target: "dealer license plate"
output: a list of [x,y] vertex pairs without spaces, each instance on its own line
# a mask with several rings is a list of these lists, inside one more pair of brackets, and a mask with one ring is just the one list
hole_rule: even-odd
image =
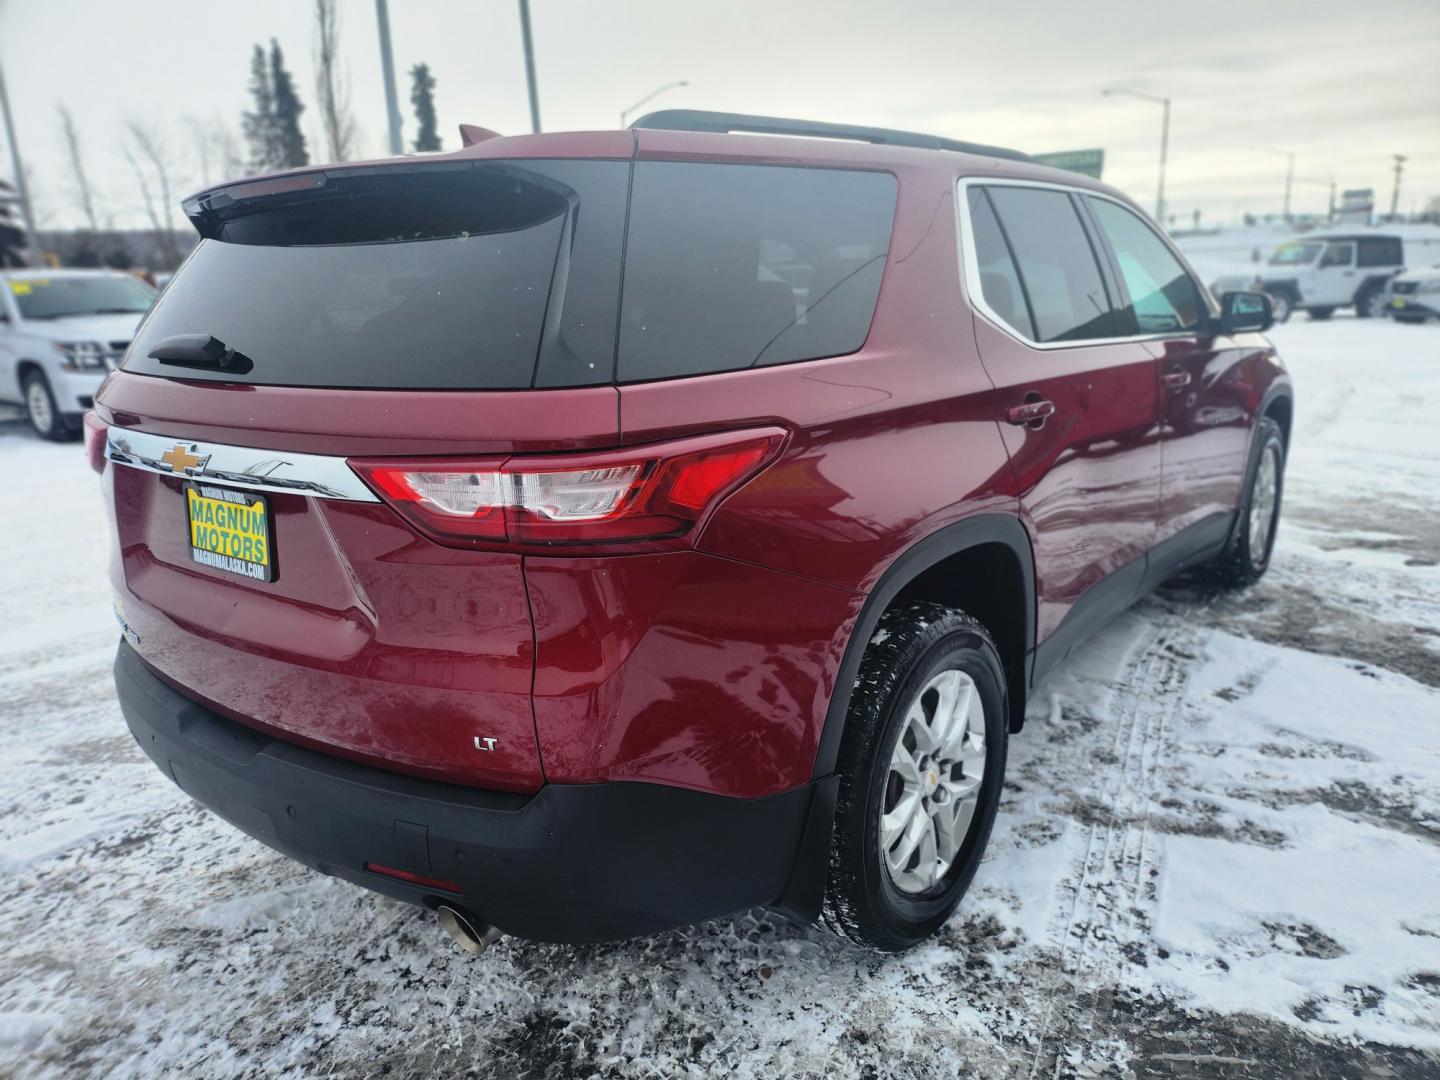
[[275,577],[275,554],[268,501],[263,495],[195,483],[187,483],[184,489],[187,506],[191,558],[195,562],[215,569],[260,581],[272,581]]

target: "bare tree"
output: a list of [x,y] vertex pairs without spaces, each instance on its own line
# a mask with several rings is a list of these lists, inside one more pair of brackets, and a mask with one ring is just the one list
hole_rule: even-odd
[[131,117],[125,124],[122,152],[135,176],[146,214],[156,235],[166,266],[158,269],[174,269],[178,264],[178,252],[173,222],[173,211],[167,149],[161,133],[152,125]]
[[334,0],[315,0],[315,34],[314,57],[317,96],[329,161],[345,161],[354,153],[356,135],[354,118],[350,110],[348,79],[340,64],[340,31],[339,12]]
[[249,172],[235,132],[217,113],[209,119],[193,116],[183,117],[183,123],[191,139],[195,162],[198,167],[200,184],[205,187],[246,176]]
[[58,111],[71,172],[71,184],[75,199],[92,234],[98,234],[99,228],[95,194],[85,168],[77,129],[71,111],[63,104],[58,104]]

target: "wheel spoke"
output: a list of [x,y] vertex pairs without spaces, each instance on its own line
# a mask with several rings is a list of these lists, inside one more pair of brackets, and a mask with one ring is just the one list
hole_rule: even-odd
[[[922,812],[913,813],[902,829],[895,843],[886,849],[886,859],[892,871],[898,874],[905,873],[912,856],[920,849],[926,836],[932,836],[933,823],[929,816]],[[922,849],[920,862],[923,867],[924,852]]]
[[933,754],[937,747],[930,719],[926,714],[923,702],[924,696],[922,693],[913,703],[907,715],[907,730],[913,739],[915,752],[921,754]]
[[918,788],[906,788],[892,810],[882,815],[880,824],[881,844],[887,850],[893,847],[899,840],[903,832],[914,816],[920,811],[922,799]]

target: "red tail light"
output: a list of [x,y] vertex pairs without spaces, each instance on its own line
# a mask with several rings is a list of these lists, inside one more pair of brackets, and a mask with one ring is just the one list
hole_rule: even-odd
[[83,415],[84,438],[87,458],[91,467],[98,473],[103,473],[106,466],[106,450],[108,426],[100,420],[93,410],[87,410]]
[[605,545],[673,541],[689,532],[719,500],[752,477],[774,458],[785,438],[784,430],[768,428],[690,438],[663,444],[577,454],[458,460],[351,460],[350,465],[422,534],[447,545],[551,550],[560,545]]

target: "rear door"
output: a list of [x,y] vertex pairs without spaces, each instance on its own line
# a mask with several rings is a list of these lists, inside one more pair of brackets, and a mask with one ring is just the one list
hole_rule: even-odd
[[487,787],[530,790],[543,782],[530,703],[534,638],[519,554],[441,546],[420,536],[358,478],[348,459],[500,459],[513,452],[570,450],[618,444],[617,397],[611,376],[628,161],[522,160],[340,170],[244,184],[186,205],[204,238],[140,329],[122,368],[101,393],[96,411],[110,427],[106,480],[119,541],[110,565],[119,615],[133,647],[162,675],[226,715],[297,741],[384,767]]
[[1136,212],[1112,199],[1087,195],[1086,203],[1114,261],[1122,296],[1121,323],[1123,331],[1143,336],[1159,360],[1162,409],[1161,441],[1162,481],[1153,575],[1167,576],[1188,554],[1224,540],[1238,498],[1248,450],[1254,392],[1241,362],[1247,354],[1233,339],[1218,333],[1199,285],[1160,234]]
[[1154,540],[1160,479],[1156,358],[1141,340],[1125,340],[1115,312],[1116,286],[1075,193],[1059,187],[1021,182],[962,182],[962,227],[968,292],[981,317],[975,323],[979,354],[1004,403],[1002,428],[1034,543],[1037,578],[1037,666],[1042,669],[1059,658],[1092,627],[1133,601],[1144,573],[1144,555]]

